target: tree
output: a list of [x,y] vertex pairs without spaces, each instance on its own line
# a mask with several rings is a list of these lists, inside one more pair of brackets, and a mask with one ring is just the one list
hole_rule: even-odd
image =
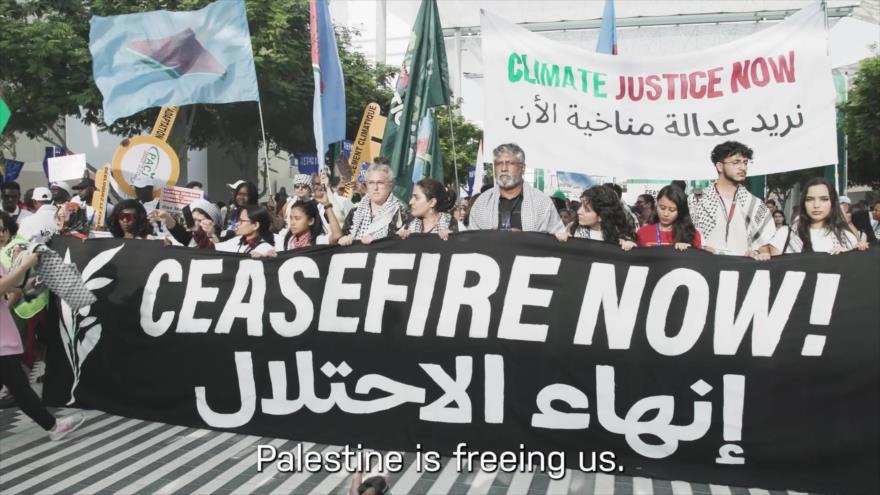
[[[89,20],[92,15],[114,15],[155,10],[194,10],[207,5],[210,0],[94,0],[90,2],[60,2],[52,0],[35,0],[21,3],[15,0],[0,0],[0,11],[5,12],[3,28],[0,32],[0,83],[14,115],[8,126],[9,134],[20,132],[64,146],[64,137],[59,124],[64,116],[73,115],[120,136],[130,136],[150,130],[159,109],[148,109],[107,126],[101,118],[102,98],[92,78],[91,56],[88,49]],[[247,0],[246,5],[267,137],[271,148],[292,151],[314,150],[312,119],[313,91],[309,33],[309,3],[301,0]],[[203,147],[210,143],[231,143],[244,150],[256,150],[261,134],[257,107],[252,101],[219,105],[194,105],[182,108],[174,129],[184,128],[178,151],[190,146]],[[353,136],[359,123],[363,109],[370,100],[388,107],[391,95],[386,83],[387,67],[373,68],[361,54],[351,50],[351,30],[338,30],[337,39],[346,85],[348,134]]]
[[868,185],[874,188],[880,187],[880,55],[863,60],[849,92],[847,101],[839,106],[844,118],[848,147],[848,180],[851,185]]
[[444,169],[444,180],[447,185],[455,185],[454,171],[456,161],[458,166],[457,171],[459,184],[466,187],[467,183],[467,166],[473,166],[483,133],[482,129],[468,122],[460,115],[456,113],[457,108],[441,107],[435,111],[436,123],[440,140],[440,146]]

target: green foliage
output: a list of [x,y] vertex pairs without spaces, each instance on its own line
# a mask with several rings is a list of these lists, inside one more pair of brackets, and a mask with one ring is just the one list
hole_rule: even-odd
[[848,179],[850,184],[869,185],[875,188],[880,187],[880,55],[862,61],[858,72],[849,91],[847,101],[839,107],[844,116],[848,147]]
[[[444,169],[444,178],[447,185],[455,185],[455,179],[453,175],[454,163],[457,162],[458,167],[457,171],[459,184],[466,188],[467,180],[467,167],[474,165],[479,146],[483,133],[482,129],[468,122],[462,117],[446,107],[438,107],[435,113],[436,122],[440,139],[440,145]],[[452,124],[452,130],[450,130],[450,120]]]
[[[89,2],[46,0],[0,0],[0,11],[4,12],[0,40],[0,80],[6,99],[14,113],[6,134],[21,132],[62,145],[64,140],[59,123],[64,116],[72,115],[118,135],[129,136],[148,132],[156,118],[158,109],[148,109],[120,120],[108,127],[101,119],[102,98],[92,78],[92,61],[88,48],[89,20],[92,15],[114,15],[157,10],[194,10],[207,5],[210,0],[94,0]],[[310,57],[309,20],[309,2],[304,0],[247,0],[246,5],[267,137],[272,147],[293,152],[311,150],[314,146],[312,123],[313,79]],[[190,146],[201,147],[213,142],[238,144],[245,149],[255,149],[261,137],[257,106],[252,101],[220,105],[195,105],[191,128],[185,132]],[[338,30],[337,37],[347,92],[347,135],[354,136],[366,103],[376,101],[387,108],[392,96],[386,81],[391,73],[388,67],[375,68],[360,54],[351,49],[351,31]],[[188,110],[183,110],[178,125],[187,120]]]

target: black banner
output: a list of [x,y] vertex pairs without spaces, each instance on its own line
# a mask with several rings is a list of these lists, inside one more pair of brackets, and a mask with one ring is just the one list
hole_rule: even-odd
[[45,395],[52,404],[67,404],[72,390],[77,404],[131,417],[323,443],[450,455],[472,468],[524,462],[553,475],[557,467],[741,486],[821,492],[878,493],[880,456],[880,250],[834,256],[814,254],[784,256],[768,262],[659,248],[624,251],[601,243],[573,240],[563,244],[539,234],[487,232],[454,235],[445,243],[430,235],[347,248],[316,248],[262,262],[238,255],[170,247],[149,241],[60,239],[52,247],[75,262],[100,301],[76,315],[59,305],[60,348],[51,353]]

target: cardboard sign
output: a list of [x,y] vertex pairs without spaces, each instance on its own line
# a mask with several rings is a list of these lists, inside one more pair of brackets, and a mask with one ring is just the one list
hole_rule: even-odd
[[68,155],[50,158],[48,160],[48,178],[50,182],[69,181],[80,181],[86,169],[86,154],[76,154],[74,155]]
[[159,208],[166,211],[176,213],[181,212],[183,208],[198,199],[202,199],[204,192],[196,189],[182,187],[170,186],[162,189],[160,199]]
[[103,227],[105,223],[107,201],[110,188],[109,180],[110,174],[110,165],[106,164],[102,169],[97,172],[95,179],[95,191],[93,195],[91,205],[95,212],[94,221],[94,225],[95,229],[99,229]]
[[120,146],[114,154],[112,165],[112,174],[122,191],[132,197],[136,194],[132,185],[137,178],[141,176],[147,177],[154,183],[154,197],[159,198],[162,185],[172,186],[176,184],[179,174],[179,160],[175,152],[165,141],[152,136],[138,136],[130,139],[127,146]]

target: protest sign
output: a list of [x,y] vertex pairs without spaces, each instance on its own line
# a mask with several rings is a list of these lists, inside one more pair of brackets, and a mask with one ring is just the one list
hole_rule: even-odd
[[204,192],[197,189],[173,186],[167,186],[161,190],[159,208],[166,211],[174,213],[181,213],[183,209],[194,201],[203,198]]
[[71,181],[75,180],[77,181],[81,180],[86,169],[86,154],[75,154],[73,155],[66,155],[48,158],[48,178],[49,182]]
[[791,255],[761,263],[751,259],[654,248],[624,252],[615,246],[581,239],[559,244],[551,235],[469,231],[439,243],[434,235],[339,248],[313,248],[263,261],[235,254],[167,247],[150,241],[56,239],[54,247],[86,273],[98,299],[85,317],[60,308],[60,341],[43,394],[49,404],[64,405],[72,394],[76,403],[129,417],[331,444],[363,443],[373,449],[414,451],[417,445],[449,455],[466,442],[470,451],[558,453],[575,470],[591,451],[611,452],[624,474],[728,485],[836,493],[877,493],[880,402],[879,276],[863,267],[880,265],[880,249],[831,257],[823,253]]
[[379,156],[379,152],[387,118],[381,115],[380,107],[376,102],[372,102],[367,105],[364,111],[359,129],[354,142],[352,151],[349,157],[349,165],[352,176],[357,176],[358,170],[360,166],[363,162],[371,163],[375,157]]
[[115,152],[112,162],[112,176],[123,192],[133,197],[135,193],[133,185],[138,177],[147,177],[154,185],[154,197],[158,198],[161,193],[161,184],[176,185],[180,170],[179,160],[173,149],[165,140],[152,136],[139,136],[129,139],[127,145],[121,145]]
[[110,181],[110,165],[107,164],[96,173],[95,182],[95,190],[92,197],[92,201],[91,205],[95,212],[94,219],[94,223],[95,229],[101,229],[105,224],[106,213],[110,188],[109,179]]
[[530,167],[553,168],[566,163],[566,169],[590,174],[643,179],[715,179],[716,172],[709,157],[714,146],[728,140],[744,142],[755,150],[755,163],[748,172],[759,175],[837,163],[835,100],[823,13],[819,3],[814,3],[782,22],[741,40],[695,52],[649,58],[604,55],[547,39],[484,11],[482,16],[485,110],[485,140],[493,146],[514,141],[524,149]]

